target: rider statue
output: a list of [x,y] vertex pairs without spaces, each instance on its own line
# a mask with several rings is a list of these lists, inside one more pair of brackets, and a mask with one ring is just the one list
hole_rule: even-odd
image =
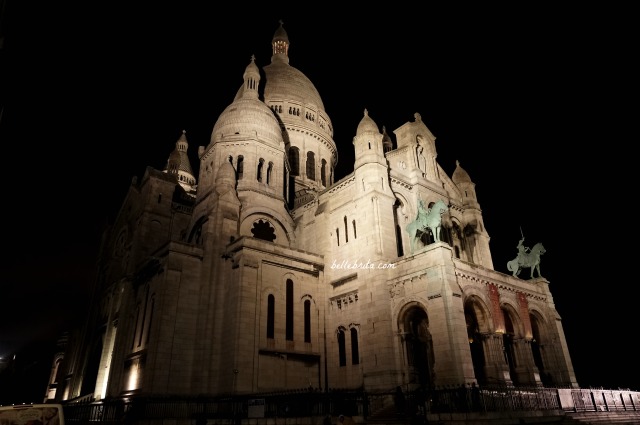
[[523,245],[524,239],[526,238],[522,237],[522,239],[520,239],[517,247],[518,251],[518,261],[519,265],[524,263],[523,259],[524,255],[530,251],[530,247],[527,247]]
[[418,216],[420,216],[420,214],[426,214],[430,211],[429,210],[428,208],[425,208],[424,202],[421,198],[418,203]]

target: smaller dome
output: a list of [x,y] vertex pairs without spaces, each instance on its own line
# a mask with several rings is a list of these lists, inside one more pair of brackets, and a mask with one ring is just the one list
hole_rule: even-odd
[[283,142],[282,131],[278,122],[270,108],[261,101],[257,99],[249,99],[245,97],[235,101],[225,109],[216,122],[212,133],[211,142],[214,143],[221,141],[226,137],[235,135],[253,138],[255,137],[276,147],[280,147]]
[[214,126],[211,137],[211,143],[216,143],[227,137],[238,135],[242,137],[257,138],[278,148],[283,142],[282,130],[273,112],[258,96],[258,87],[260,79],[259,71],[255,63],[255,56],[252,56],[249,64],[246,68],[243,77],[244,83],[238,91],[234,100],[220,115]]
[[460,162],[456,159],[456,168],[453,173],[452,176],[452,180],[455,184],[466,183],[472,183],[471,179],[468,173],[460,166]]
[[377,125],[372,118],[369,117],[367,109],[364,109],[364,116],[358,125],[356,135],[367,133],[372,133],[379,134],[379,129]]

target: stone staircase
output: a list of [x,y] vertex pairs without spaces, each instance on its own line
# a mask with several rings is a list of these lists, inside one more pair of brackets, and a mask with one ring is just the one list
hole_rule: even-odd
[[611,424],[640,425],[640,411],[606,411],[604,412],[593,412],[567,413],[567,416],[577,420],[583,424],[601,424],[606,425]]
[[636,411],[600,412],[586,412],[576,413],[557,411],[491,412],[458,413],[436,414],[428,414],[426,418],[412,418],[396,414],[394,407],[389,407],[382,410],[366,419],[364,424],[369,425],[519,425],[523,424],[548,425],[640,425],[640,412]]

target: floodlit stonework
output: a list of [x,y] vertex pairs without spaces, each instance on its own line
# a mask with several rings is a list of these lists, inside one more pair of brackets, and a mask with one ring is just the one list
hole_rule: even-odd
[[[409,389],[478,384],[577,386],[561,320],[545,278],[525,280],[495,270],[474,183],[460,164],[449,177],[436,161],[435,138],[417,113],[409,112],[410,121],[389,134],[365,111],[353,137],[354,171],[337,182],[333,179],[338,156],[331,120],[313,83],[299,70],[289,64],[287,34],[281,24],[272,40],[273,56],[262,74],[252,57],[236,96],[215,122],[209,145],[198,147],[199,174],[196,180],[189,162],[187,133],[180,136],[164,170],[148,168],[141,179],[132,182],[119,214],[106,236],[98,264],[95,306],[84,330],[71,336],[59,374],[56,398],[65,400],[90,395],[97,399],[136,394],[156,395],[245,394],[284,389],[329,388],[389,390],[399,385]],[[407,227],[417,217],[419,200],[429,207],[441,199],[447,205],[438,242],[427,229],[420,233],[413,250]],[[263,95],[259,91],[261,78],[266,79]]]

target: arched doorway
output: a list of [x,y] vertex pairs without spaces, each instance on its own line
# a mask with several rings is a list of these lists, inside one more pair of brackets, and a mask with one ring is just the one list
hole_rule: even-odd
[[478,384],[483,385],[488,384],[487,371],[487,356],[485,352],[485,344],[486,336],[492,332],[491,327],[491,319],[488,313],[488,309],[486,305],[482,300],[475,296],[472,296],[466,300],[464,306],[465,318],[469,345],[475,377]]
[[503,344],[505,360],[508,365],[511,379],[514,385],[522,385],[527,383],[522,381],[522,378],[518,372],[518,370],[523,368],[525,361],[522,357],[518,349],[523,340],[523,327],[521,322],[518,317],[517,312],[512,306],[504,303],[501,308],[503,314],[505,329],[503,336]]
[[531,347],[534,363],[538,369],[540,378],[544,386],[552,386],[555,384],[551,374],[548,369],[547,364],[547,353],[545,351],[547,339],[546,334],[542,318],[538,315],[534,313],[530,313],[530,319],[532,330],[532,336]]
[[434,365],[433,346],[427,314],[423,308],[417,304],[408,307],[402,317],[401,326],[404,332],[404,343],[406,358],[406,365],[408,369],[408,381],[414,388],[429,389],[434,386]]
[[476,316],[472,308],[465,308],[465,316],[467,328],[467,333],[472,361],[474,372],[477,382],[481,385],[486,384],[485,361],[484,351],[482,343],[483,339]]

